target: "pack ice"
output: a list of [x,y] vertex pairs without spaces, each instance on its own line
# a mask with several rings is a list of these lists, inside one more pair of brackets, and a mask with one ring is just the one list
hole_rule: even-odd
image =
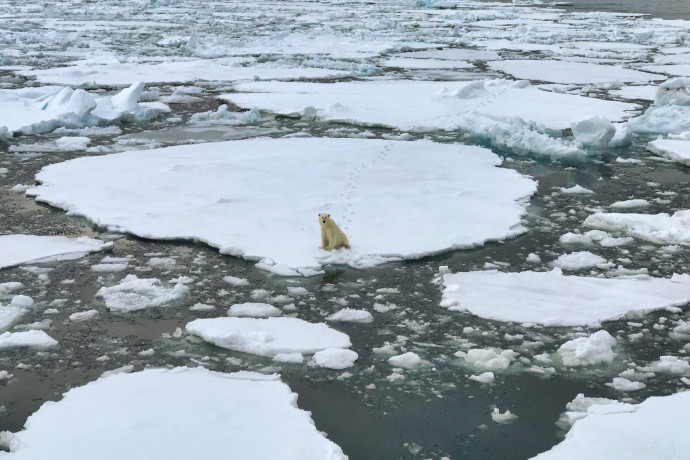
[[339,447],[317,430],[308,412],[299,409],[296,403],[297,395],[275,375],[270,376],[249,372],[225,374],[204,369],[183,367],[170,370],[151,369],[129,374],[115,374],[66,392],[60,402],[47,402],[27,420],[24,431],[9,435],[10,452],[1,456],[10,460],[56,458],[56,454],[73,460],[110,459],[198,458],[207,460],[233,458],[275,458],[301,460],[341,460],[347,458]]
[[79,258],[90,252],[99,251],[111,247],[113,243],[106,243],[102,241],[84,236],[76,238],[69,238],[62,236],[42,236],[18,234],[0,236],[0,269],[30,262],[45,262],[59,260],[69,260]]
[[10,137],[15,133],[26,135],[49,132],[61,127],[76,128],[110,123],[121,120],[134,121],[142,121],[157,117],[160,113],[169,111],[168,107],[161,103],[138,103],[144,84],[137,82],[112,96],[101,96],[87,92],[82,89],[73,89],[69,87],[51,86],[23,88],[14,90],[0,90],[0,106],[4,107],[0,115],[0,137]]
[[531,272],[504,273],[493,270],[447,274],[442,277],[444,287],[441,306],[453,311],[467,311],[475,315],[492,320],[539,324],[550,326],[596,325],[604,321],[619,319],[628,315],[640,314],[659,309],[681,306],[690,302],[690,274],[675,275],[670,279],[664,279],[647,277],[610,279],[580,276],[566,276],[557,268],[549,272]]
[[[535,182],[515,171],[498,167],[502,161],[489,150],[474,146],[376,140],[323,138],[319,139],[259,139],[174,147],[78,159],[45,167],[36,177],[41,184],[26,193],[101,225],[149,238],[198,240],[220,249],[224,253],[259,261],[258,267],[287,276],[316,274],[323,265],[337,263],[362,268],[401,258],[413,258],[514,236],[525,231],[520,222],[525,210],[524,200],[536,190]],[[342,249],[327,252],[320,248],[320,229],[317,216],[323,212],[328,212],[350,239],[352,250]]]

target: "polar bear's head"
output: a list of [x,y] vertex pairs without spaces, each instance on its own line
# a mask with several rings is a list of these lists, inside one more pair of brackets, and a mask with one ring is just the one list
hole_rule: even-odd
[[326,223],[330,218],[330,214],[322,213],[320,213],[319,216],[319,223],[322,225],[326,224]]

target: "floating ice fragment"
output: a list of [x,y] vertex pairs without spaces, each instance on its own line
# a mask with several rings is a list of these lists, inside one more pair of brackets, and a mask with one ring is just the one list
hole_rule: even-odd
[[612,363],[616,355],[612,348],[616,345],[616,340],[606,330],[601,330],[587,337],[582,337],[571,340],[563,344],[557,351],[561,358],[564,366],[569,367],[583,366]]
[[347,308],[344,308],[326,318],[328,321],[347,322],[367,323],[371,323],[373,320],[373,316],[368,311],[364,310],[359,310]]
[[282,315],[282,311],[274,306],[266,303],[245,303],[241,304],[233,304],[228,310],[227,315],[233,317],[251,317],[262,318],[273,317]]
[[352,350],[337,348],[328,348],[317,352],[313,356],[313,362],[318,366],[333,369],[342,369],[352,367],[358,358],[358,354]]
[[494,422],[501,424],[508,424],[512,423],[516,418],[517,420],[517,415],[514,414],[507,410],[503,413],[496,407],[494,407],[491,414],[491,417]]

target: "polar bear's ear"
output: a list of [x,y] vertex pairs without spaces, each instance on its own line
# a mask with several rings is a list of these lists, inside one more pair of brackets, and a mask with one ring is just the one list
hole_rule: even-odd
[[327,217],[330,217],[330,214],[327,214]]

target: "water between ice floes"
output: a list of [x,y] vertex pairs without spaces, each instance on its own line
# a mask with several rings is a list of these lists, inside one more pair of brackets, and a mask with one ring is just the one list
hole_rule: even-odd
[[[473,249],[361,271],[345,268],[329,268],[323,276],[295,279],[275,277],[255,269],[252,263],[218,254],[215,250],[190,243],[149,241],[103,231],[5,188],[0,191],[3,224],[15,232],[90,236],[114,240],[113,254],[95,253],[71,262],[6,269],[0,272],[0,282],[15,281],[25,285],[18,293],[32,297],[36,304],[20,323],[47,327],[60,344],[59,349],[42,351],[18,349],[0,354],[0,367],[14,375],[7,383],[0,379],[0,430],[17,431],[45,400],[56,400],[70,388],[96,379],[104,371],[130,366],[139,371],[146,366],[201,365],[224,372],[245,369],[281,373],[283,380],[299,395],[298,406],[311,412],[317,428],[323,431],[353,459],[384,458],[527,458],[548,449],[561,439],[555,420],[577,393],[615,399],[671,394],[683,388],[678,379],[660,372],[646,383],[646,389],[623,395],[606,384],[632,363],[646,365],[667,354],[678,355],[683,343],[668,333],[688,313],[661,311],[636,319],[605,323],[604,328],[617,339],[615,365],[569,369],[559,364],[556,351],[564,342],[593,333],[594,329],[529,327],[486,320],[440,308],[441,288],[431,283],[442,265],[456,271],[498,268],[517,271],[535,268],[529,254],[537,254],[545,264],[566,251],[584,249],[558,241],[564,233],[583,230],[581,224],[593,208],[632,198],[648,200],[650,214],[687,208],[687,169],[651,156],[640,144],[624,151],[574,166],[516,158],[505,165],[538,180],[540,189],[530,202],[526,219],[530,231],[518,238]],[[316,323],[345,307],[370,310],[375,320],[371,323],[331,323],[332,327],[347,333],[359,358],[353,367],[340,371],[316,368],[306,364],[278,364],[268,359],[216,348],[182,332],[186,323],[197,318],[222,316],[230,304],[260,300],[279,305],[294,303],[300,318]],[[100,286],[116,284],[125,274],[91,270],[107,256],[126,258],[122,263],[142,277],[170,280],[184,275],[192,279],[185,301],[132,314],[102,314],[82,322],[69,322],[68,316],[94,308],[105,313],[104,303],[93,299]],[[596,247],[597,254],[631,270],[649,268],[650,275],[666,277],[689,271],[689,253],[636,240],[626,246]],[[95,143],[110,145],[121,133],[132,144],[185,142],[191,131],[163,121],[100,136]],[[2,184],[30,184],[41,166],[77,155],[63,152],[42,155],[4,153],[3,161],[10,171],[0,177]],[[469,366],[454,354],[474,347],[516,351],[508,366],[493,368],[495,380],[489,384],[467,379],[487,370]],[[573,8],[655,13],[652,2],[575,2]],[[400,369],[386,363],[390,355],[413,351],[426,363],[414,369]],[[277,118],[272,129],[323,134],[324,126]],[[497,424],[490,418],[493,407],[519,416],[510,424]],[[579,185],[595,192],[590,199],[562,193],[560,189]],[[194,138],[228,138],[214,129],[193,130]],[[255,137],[258,127],[236,128],[233,137]],[[248,286],[233,286],[222,279],[227,275],[248,279]],[[459,140],[445,133],[430,133],[429,138],[444,142]],[[287,287],[305,287],[307,294],[288,298]],[[189,311],[189,305],[215,305],[216,311]],[[199,112],[217,104],[210,97],[196,107]],[[361,134],[365,129],[344,125],[349,134]],[[366,135],[381,136],[388,131],[369,128]],[[673,2],[662,13],[672,15]]]

